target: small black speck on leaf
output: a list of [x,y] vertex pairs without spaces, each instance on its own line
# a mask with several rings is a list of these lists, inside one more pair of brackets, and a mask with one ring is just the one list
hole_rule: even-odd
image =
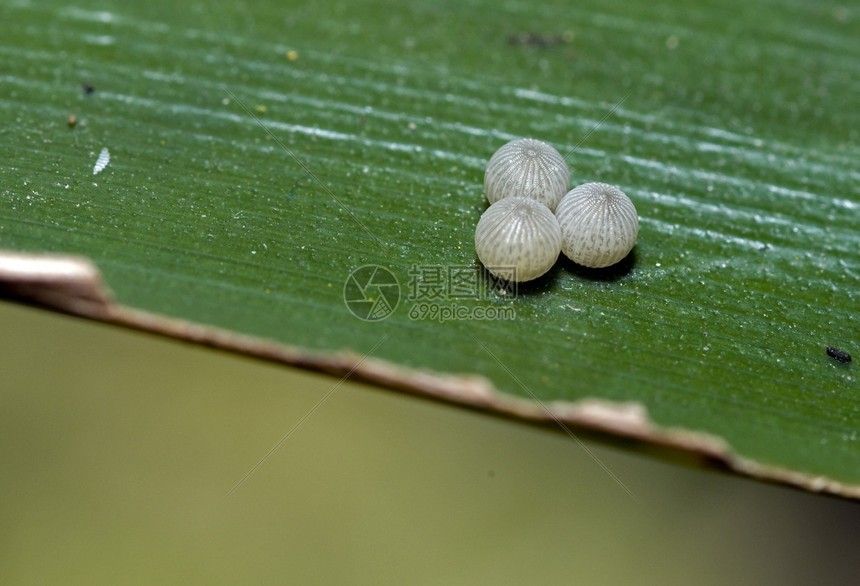
[[91,84],[87,83],[82,83],[82,88],[84,92],[84,93],[88,95],[93,93],[95,91],[95,87]]
[[826,347],[827,355],[839,362],[844,363],[851,363],[851,356],[846,352],[830,346]]

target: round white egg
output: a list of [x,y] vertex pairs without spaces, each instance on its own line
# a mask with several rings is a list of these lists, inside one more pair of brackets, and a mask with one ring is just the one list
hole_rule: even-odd
[[493,203],[482,215],[476,227],[475,246],[478,257],[488,271],[497,277],[510,281],[530,281],[543,275],[554,265],[560,253],[562,237],[558,220],[545,205],[535,200],[521,197],[508,197]]
[[553,212],[564,194],[568,191],[570,183],[569,170],[565,161],[558,151],[550,145],[542,141],[528,138],[514,140],[504,145],[496,151],[487,164],[484,181],[485,193],[490,204],[509,197],[526,197],[542,203]]
[[638,216],[634,205],[627,195],[613,185],[595,182],[581,185],[568,192],[562,199],[555,212],[560,225],[562,236],[562,252],[571,260],[581,265],[592,268],[601,268],[611,266],[626,257],[635,245],[638,234]]

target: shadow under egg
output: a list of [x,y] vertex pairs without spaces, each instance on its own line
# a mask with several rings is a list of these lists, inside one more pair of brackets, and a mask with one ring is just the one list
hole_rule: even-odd
[[631,274],[636,264],[636,246],[623,259],[616,263],[607,267],[601,268],[589,268],[574,262],[562,254],[555,266],[561,266],[565,271],[582,279],[595,282],[614,282],[623,279]]

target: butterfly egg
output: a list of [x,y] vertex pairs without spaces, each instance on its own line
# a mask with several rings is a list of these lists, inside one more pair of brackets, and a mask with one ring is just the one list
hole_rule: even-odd
[[492,204],[482,215],[476,227],[475,244],[477,255],[488,271],[497,277],[510,281],[529,281],[541,276],[553,266],[560,254],[562,237],[558,221],[551,211],[543,204],[534,200],[520,197],[508,197]]
[[638,234],[638,217],[634,204],[621,190],[614,186],[603,183],[586,183],[573,189],[563,197],[556,210],[556,216],[560,224],[562,235],[562,252],[571,260],[581,265],[592,268],[603,268],[614,264],[623,259],[632,249],[636,242]]
[[490,204],[509,197],[526,197],[540,202],[554,212],[561,198],[569,190],[570,178],[567,164],[557,150],[547,143],[531,138],[515,139],[504,145],[496,151],[489,161],[485,172],[484,185],[487,198]]

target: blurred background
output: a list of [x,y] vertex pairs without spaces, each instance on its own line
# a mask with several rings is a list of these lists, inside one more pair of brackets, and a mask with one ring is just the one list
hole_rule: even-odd
[[[520,584],[524,583],[641,584],[851,584],[860,581],[857,541],[860,507],[855,503],[710,471],[695,470],[587,441],[588,448],[635,494],[634,499],[565,434],[531,427],[355,383],[343,383],[311,414],[311,410],[338,383],[337,379],[17,305],[0,302],[0,574],[3,584],[284,584]],[[293,434],[261,462],[286,433],[307,416]]]

